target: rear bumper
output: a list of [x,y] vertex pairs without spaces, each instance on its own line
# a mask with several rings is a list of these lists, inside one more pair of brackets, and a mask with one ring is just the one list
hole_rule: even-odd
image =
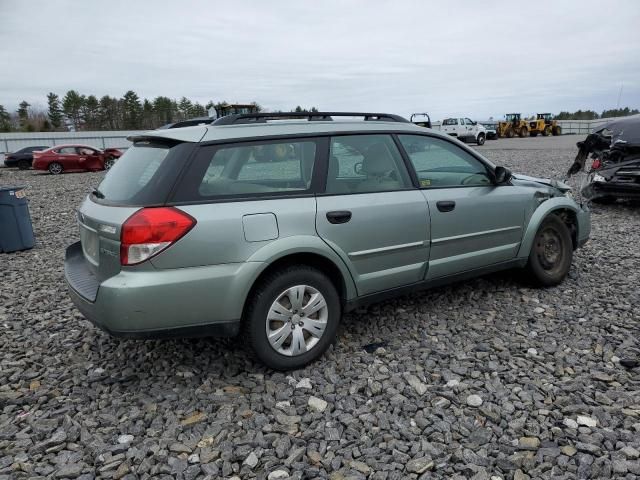
[[65,278],[69,288],[69,294],[73,302],[83,315],[95,325],[113,336],[139,338],[212,336],[233,336],[238,333],[244,305],[248,290],[263,268],[262,262],[253,262],[161,270],[142,270],[127,269],[102,282],[98,282],[83,254],[81,246],[78,242],[67,248],[65,263]]

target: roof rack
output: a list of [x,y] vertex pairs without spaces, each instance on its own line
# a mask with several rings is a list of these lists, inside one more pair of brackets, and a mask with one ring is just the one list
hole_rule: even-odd
[[407,119],[398,115],[383,113],[353,112],[279,112],[277,113],[256,113],[228,115],[215,120],[212,124],[216,126],[259,123],[266,123],[270,120],[305,119],[309,121],[333,121],[333,117],[363,117],[365,121],[381,121],[409,123]]

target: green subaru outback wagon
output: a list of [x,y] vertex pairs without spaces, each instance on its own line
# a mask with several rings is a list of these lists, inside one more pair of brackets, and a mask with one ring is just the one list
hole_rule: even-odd
[[512,267],[524,267],[532,281],[545,287],[560,283],[570,269],[573,251],[587,241],[590,231],[590,212],[572,199],[569,187],[560,182],[511,174],[506,168],[495,165],[454,138],[410,123],[401,117],[388,114],[322,114],[254,114],[226,116],[209,125],[152,131],[129,138],[133,144],[78,209],[80,240],[66,250],[65,273],[72,301],[91,322],[113,335],[138,338],[165,336],[240,335],[264,364],[280,370],[300,367],[319,357],[334,340],[341,315],[359,305],[408,292]]

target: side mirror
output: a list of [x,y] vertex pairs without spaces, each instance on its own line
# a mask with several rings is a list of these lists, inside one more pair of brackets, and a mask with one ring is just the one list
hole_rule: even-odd
[[505,184],[510,180],[512,175],[510,170],[501,166],[497,166],[494,171],[494,181],[496,185],[500,185]]

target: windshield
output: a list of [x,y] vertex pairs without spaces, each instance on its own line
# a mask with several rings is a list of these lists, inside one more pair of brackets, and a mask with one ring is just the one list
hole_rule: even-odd
[[147,142],[137,142],[123,154],[109,171],[94,193],[94,199],[105,203],[119,205],[145,205],[163,203],[166,199],[169,190],[175,181],[177,173],[171,166],[170,153],[180,149],[184,144],[173,146],[165,143]]

